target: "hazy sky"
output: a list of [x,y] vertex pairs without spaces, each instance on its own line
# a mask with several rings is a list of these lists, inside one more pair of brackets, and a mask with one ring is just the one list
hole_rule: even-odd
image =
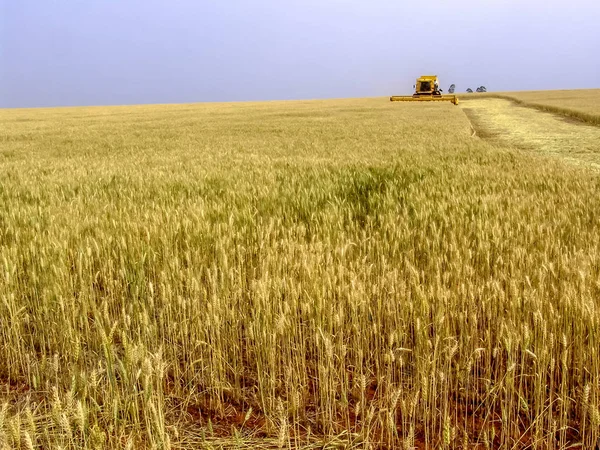
[[490,90],[513,90],[600,87],[600,0],[413,0],[0,0],[0,107],[153,103],[375,96],[410,93],[415,78],[422,74],[439,74],[443,88],[454,82],[460,92],[483,84]]

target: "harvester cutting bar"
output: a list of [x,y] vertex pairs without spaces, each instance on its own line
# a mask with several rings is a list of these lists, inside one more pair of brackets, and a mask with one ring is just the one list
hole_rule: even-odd
[[455,105],[458,105],[458,97],[454,95],[443,95],[439,96],[391,96],[389,100],[393,102],[396,101],[419,102],[436,102],[449,101]]

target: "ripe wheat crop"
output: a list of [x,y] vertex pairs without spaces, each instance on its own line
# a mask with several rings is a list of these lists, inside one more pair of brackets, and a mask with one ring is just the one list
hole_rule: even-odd
[[24,110],[0,110],[0,448],[122,449],[155,448],[396,448],[565,449],[574,444],[592,450],[600,437],[600,180],[597,173],[550,158],[471,137],[470,125],[461,109],[452,105],[392,104],[384,99]]

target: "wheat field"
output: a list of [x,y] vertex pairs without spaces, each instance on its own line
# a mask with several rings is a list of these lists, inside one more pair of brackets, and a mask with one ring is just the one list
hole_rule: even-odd
[[598,173],[549,156],[472,136],[471,124],[461,109],[450,104],[392,104],[383,98],[316,101],[11,110],[0,110],[0,449],[382,448],[423,449],[594,449],[600,438],[600,185]]

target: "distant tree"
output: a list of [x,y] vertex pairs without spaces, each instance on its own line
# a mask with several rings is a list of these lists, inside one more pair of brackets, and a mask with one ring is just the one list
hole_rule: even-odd
[[448,90],[449,93],[452,94],[455,92],[455,86],[456,88],[455,84],[451,84]]
[[467,88],[466,92],[469,93],[473,93],[473,90],[471,88]]
[[487,92],[487,90],[485,86],[481,86],[476,89],[477,92]]

